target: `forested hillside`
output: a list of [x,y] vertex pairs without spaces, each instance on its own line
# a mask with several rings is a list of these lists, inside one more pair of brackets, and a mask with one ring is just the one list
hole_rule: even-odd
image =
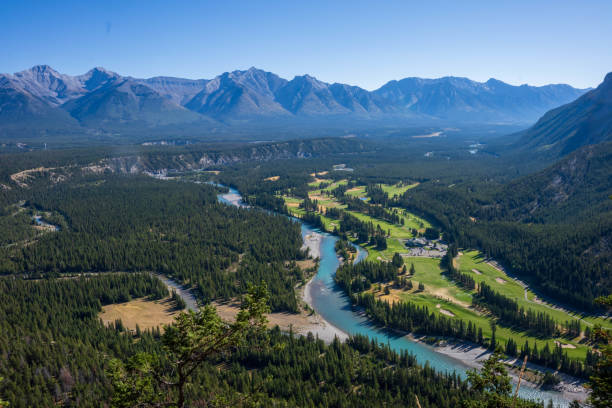
[[574,101],[551,110],[541,117],[535,125],[523,132],[515,147],[523,152],[536,151],[541,155],[548,155],[561,157],[574,151],[585,145],[593,145],[611,140],[612,134],[612,73],[608,73],[601,84],[597,88],[586,93]]
[[106,355],[127,356],[139,350],[158,347],[154,338],[149,334],[143,334],[137,343],[121,332],[121,327],[106,329],[97,317],[102,305],[126,301],[134,297],[160,298],[167,295],[167,289],[159,280],[146,274],[114,274],[92,278],[57,280],[25,281],[19,278],[5,277],[0,279],[0,376],[5,379],[0,384],[0,394],[9,400],[10,407],[50,407],[58,404],[64,406],[101,406],[104,399],[108,398],[110,384],[104,375]]
[[539,288],[547,295],[561,302],[589,310],[593,309],[593,299],[612,291],[612,250],[609,245],[612,234],[612,200],[608,199],[612,192],[610,174],[610,143],[583,148],[554,165],[536,174],[520,178],[505,185],[499,185],[474,182],[450,186],[434,182],[424,183],[417,188],[408,191],[397,201],[400,205],[431,217],[447,231],[449,239],[456,241],[460,246],[481,248],[486,254],[502,262],[512,272]]
[[0,154],[0,183],[4,185],[3,194],[15,194],[11,187],[23,187],[15,175],[24,172],[31,175],[26,178],[25,186],[42,179],[42,185],[57,181],[57,177],[65,178],[75,174],[94,174],[107,173],[138,174],[146,172],[164,174],[170,172],[213,169],[217,170],[232,165],[246,163],[250,165],[278,160],[299,160],[337,155],[351,155],[376,149],[373,145],[362,140],[339,138],[318,138],[306,140],[295,140],[283,142],[270,142],[253,144],[235,143],[213,143],[178,146],[127,146],[120,149],[103,147],[45,151],[33,151],[20,154]]

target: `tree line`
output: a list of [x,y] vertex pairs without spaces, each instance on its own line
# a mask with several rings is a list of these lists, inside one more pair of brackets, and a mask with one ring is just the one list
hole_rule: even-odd
[[[367,315],[380,325],[408,332],[449,337],[472,342],[494,350],[500,345],[495,335],[496,323],[492,322],[492,337],[485,338],[481,327],[478,327],[470,321],[466,322],[462,319],[446,317],[430,311],[426,306],[419,306],[409,301],[391,303],[376,298],[374,294],[367,292],[375,282],[401,282],[398,269],[393,263],[381,263],[363,261],[356,265],[344,264],[338,269],[335,279],[339,286],[344,289],[354,304],[363,308]],[[559,343],[553,351],[547,346],[540,350],[526,343],[519,349],[512,339],[505,346],[506,353],[510,356],[528,355],[531,361],[581,377],[588,377],[597,359],[597,353],[589,351],[585,363],[569,357]],[[521,319],[529,321],[530,327],[541,333],[547,326],[547,320],[542,316],[527,312]],[[497,307],[493,312],[502,313]],[[506,323],[504,319],[500,317],[500,321]],[[487,286],[481,283],[480,286]]]

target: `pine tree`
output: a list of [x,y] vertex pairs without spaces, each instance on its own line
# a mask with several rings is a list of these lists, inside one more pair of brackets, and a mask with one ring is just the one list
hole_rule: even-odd
[[[499,352],[495,352],[485,361],[480,372],[473,370],[468,370],[467,374],[472,390],[483,393],[483,397],[486,407],[504,407],[509,406],[510,398],[510,393],[512,389],[510,378],[502,361],[502,356]],[[478,404],[476,400],[470,406],[483,406]]]
[[[173,325],[166,326],[162,339],[168,362],[162,363],[157,355],[141,352],[132,357],[127,365],[117,359],[110,360],[108,373],[114,389],[113,406],[148,406],[169,405],[167,398],[171,398],[174,406],[181,408],[186,406],[186,387],[194,370],[212,356],[227,352],[240,344],[251,329],[262,330],[268,322],[264,314],[269,313],[268,294],[265,285],[250,289],[234,323],[225,326],[213,305],[208,305],[196,312],[179,313]],[[161,384],[170,388],[170,394],[162,395],[156,390]]]
[[392,264],[396,267],[398,268],[401,267],[404,263],[403,259],[399,253],[395,252],[392,259]]
[[490,324],[492,334],[490,342],[490,349],[495,350],[496,350],[496,326],[495,322],[492,321]]

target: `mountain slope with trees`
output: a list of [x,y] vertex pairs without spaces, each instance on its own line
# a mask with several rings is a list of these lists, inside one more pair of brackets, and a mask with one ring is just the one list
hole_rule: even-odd
[[534,150],[543,154],[561,156],[565,155],[585,145],[591,145],[612,140],[612,73],[608,73],[602,83],[595,89],[588,92],[573,102],[559,107],[548,112],[538,120],[536,124],[524,132],[516,144],[517,148],[525,151]]

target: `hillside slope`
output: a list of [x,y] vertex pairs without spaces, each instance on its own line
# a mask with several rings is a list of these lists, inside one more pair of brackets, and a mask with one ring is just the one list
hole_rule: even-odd
[[573,220],[579,222],[583,219],[591,219],[605,212],[612,211],[612,201],[610,197],[612,193],[612,143],[608,142],[595,145],[588,145],[569,155],[548,168],[535,174],[514,181],[505,186],[498,195],[497,206],[502,211],[496,216],[524,222],[567,222]]
[[98,125],[105,124],[115,126],[132,122],[137,122],[147,126],[164,125],[164,124],[194,122],[203,118],[199,115],[186,109],[169,99],[164,97],[148,86],[126,79],[118,79],[113,83],[90,92],[81,97],[68,102],[61,107],[67,111],[75,118],[86,125]]
[[572,102],[547,112],[534,126],[522,133],[515,147],[520,150],[533,151],[549,155],[563,156],[585,145],[590,145],[612,140],[612,73],[608,73],[602,83],[595,89],[588,92]]

